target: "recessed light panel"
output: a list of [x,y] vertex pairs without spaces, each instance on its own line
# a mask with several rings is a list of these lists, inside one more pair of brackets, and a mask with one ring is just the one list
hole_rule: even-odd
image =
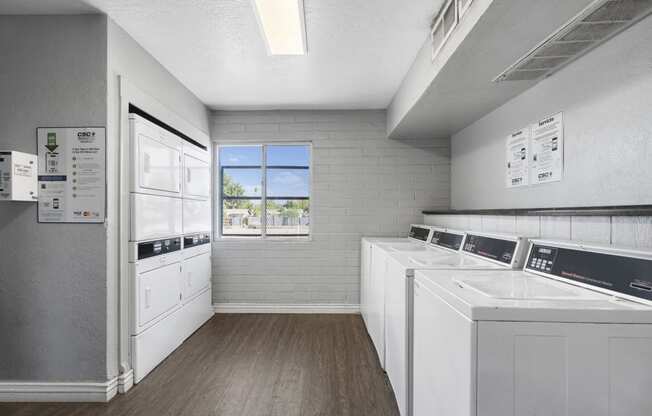
[[253,0],[258,21],[270,55],[303,55],[307,53],[306,43],[303,0]]

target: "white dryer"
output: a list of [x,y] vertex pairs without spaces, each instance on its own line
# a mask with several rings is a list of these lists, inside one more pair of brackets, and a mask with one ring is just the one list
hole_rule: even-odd
[[183,143],[183,198],[206,200],[210,198],[211,176],[211,171],[210,167],[211,159],[209,152],[194,145],[189,143]]
[[131,192],[137,193],[177,197],[182,197],[181,179],[182,175],[181,169],[182,157],[182,138],[136,114],[130,114],[131,160]]
[[481,233],[466,234],[447,231],[436,231],[431,239],[430,249],[422,251],[386,252],[387,264],[385,276],[385,368],[402,415],[411,415],[412,367],[413,283],[415,270],[502,270],[522,267],[527,246],[527,240],[522,237]]
[[384,243],[392,243],[400,245],[417,245],[424,246],[432,232],[431,226],[411,224],[409,229],[408,237],[398,238],[388,238],[368,237],[362,238],[361,257],[361,270],[360,303],[361,313],[369,335],[377,352],[381,365],[384,367],[384,273],[386,261],[378,247]]
[[414,301],[413,408],[415,416],[434,415],[479,416],[530,415],[649,415],[652,408],[652,287],[652,253],[570,243],[535,240],[531,244],[525,271],[487,271],[437,270],[417,271],[414,286]]

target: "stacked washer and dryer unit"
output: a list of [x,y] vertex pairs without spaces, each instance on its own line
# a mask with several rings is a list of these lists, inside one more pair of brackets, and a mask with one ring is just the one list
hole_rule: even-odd
[[129,245],[130,279],[131,355],[135,383],[139,382],[187,338],[212,316],[211,295],[211,188],[210,151],[195,144],[137,114],[130,114],[130,238]]

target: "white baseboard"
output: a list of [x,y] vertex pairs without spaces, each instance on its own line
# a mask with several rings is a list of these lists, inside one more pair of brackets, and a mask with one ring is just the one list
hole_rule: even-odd
[[360,313],[360,307],[356,304],[279,304],[257,303],[217,303],[213,305],[215,313],[250,313],[273,314],[356,314]]
[[117,393],[118,389],[118,377],[104,383],[90,382],[22,382],[0,381],[0,402],[107,402],[113,398]]
[[133,387],[134,383],[133,368],[125,373],[118,376],[118,393],[123,394],[129,391]]

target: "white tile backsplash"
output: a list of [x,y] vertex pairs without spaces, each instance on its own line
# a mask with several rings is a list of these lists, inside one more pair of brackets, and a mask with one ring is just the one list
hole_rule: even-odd
[[611,244],[611,217],[605,216],[577,216],[571,218],[571,239],[575,241],[581,241],[608,244]]
[[497,215],[485,216],[483,215],[481,220],[482,222],[482,231],[485,232],[497,233],[516,234],[516,216],[501,216]]
[[425,219],[427,224],[459,229],[465,231],[480,231],[517,234],[525,237],[581,241],[591,242],[626,247],[635,247],[643,249],[652,249],[652,217],[623,217],[593,216],[531,216],[451,215],[426,215]]
[[564,216],[542,216],[540,220],[541,238],[571,240],[571,218]]
[[612,241],[614,245],[623,246],[630,246],[639,248],[652,249],[652,217],[612,217]]
[[527,237],[536,238],[541,236],[541,222],[539,216],[516,216],[516,234]]

